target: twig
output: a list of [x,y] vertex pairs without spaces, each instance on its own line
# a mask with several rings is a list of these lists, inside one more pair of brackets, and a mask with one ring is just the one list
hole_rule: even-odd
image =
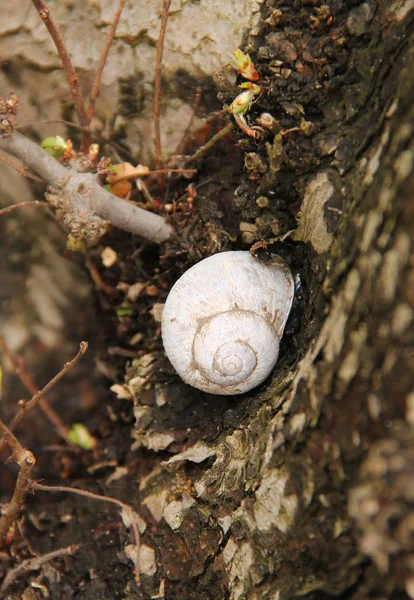
[[43,179],[34,174],[33,174],[28,171],[23,167],[14,162],[9,160],[8,158],[1,154],[0,155],[0,160],[6,164],[14,169],[25,177],[26,177],[35,181],[39,183],[46,183]]
[[191,156],[186,159],[184,163],[184,167],[191,163],[196,161],[209,150],[219,141],[231,132],[234,128],[233,124],[230,123],[222,129],[209,140],[205,145],[201,147]]
[[29,485],[30,476],[36,461],[34,455],[28,450],[22,447],[20,443],[9,428],[0,420],[0,432],[4,439],[9,445],[13,455],[20,468],[13,495],[8,505],[3,509],[3,513],[0,519],[0,548],[5,545],[7,532],[13,524],[23,504]]
[[[27,121],[15,126],[13,130],[18,130],[22,129],[36,125],[43,124],[62,124],[67,125],[74,129],[88,132],[88,128],[81,127],[80,125],[71,121],[60,119],[45,119],[47,120],[33,121]],[[111,147],[127,156],[131,159],[135,158],[134,157],[131,152],[121,145],[115,142],[105,135],[102,134],[95,131],[90,132],[92,137],[96,139],[101,143],[110,145]]]
[[22,202],[15,204],[11,205],[0,210],[0,215],[3,215],[13,211],[18,208],[30,206],[43,206],[41,207],[49,208],[48,204],[46,202],[40,201],[24,201],[26,202]]
[[87,112],[88,121],[90,122],[92,118],[96,99],[99,93],[100,83],[102,74],[114,37],[125,2],[125,0],[119,0],[118,6],[112,23],[109,28],[105,44],[98,65],[92,88],[89,98]]
[[184,146],[189,132],[191,128],[198,110],[199,105],[201,100],[202,88],[198,87],[196,91],[195,101],[194,102],[190,119],[185,129],[181,139],[176,148],[174,154],[176,155],[180,154],[184,150]]
[[49,182],[53,187],[60,188],[62,193],[67,198],[64,206],[65,212],[70,212],[84,217],[96,215],[111,222],[114,226],[141,236],[155,243],[161,243],[174,236],[174,229],[160,216],[139,208],[111,194],[101,187],[92,173],[79,173],[68,170],[60,163],[34,142],[18,132],[14,131],[10,136],[0,138],[0,149],[18,158]]
[[44,555],[24,560],[16,567],[9,572],[3,582],[1,587],[1,591],[4,592],[21,574],[25,572],[38,570],[44,564],[56,558],[74,555],[81,546],[74,544],[73,545],[50,552]]
[[183,168],[177,169],[170,169],[167,168],[163,169],[149,170],[145,173],[139,174],[133,173],[129,173],[120,176],[116,176],[116,178],[111,179],[111,183],[117,183],[123,181],[136,179],[156,174],[163,173],[168,173],[189,174],[196,173],[198,169],[187,169]]
[[[115,504],[121,508],[125,517],[129,522],[134,538],[134,542],[137,549],[137,557],[139,556],[140,538],[140,534],[137,523],[137,518],[140,518],[131,506],[115,498],[105,496],[76,488],[74,488],[63,486],[49,486],[31,480],[30,487],[35,490],[50,492],[58,492],[71,493],[95,500]],[[139,582],[139,565],[137,561],[135,564],[135,576]]]
[[43,0],[32,0],[33,4],[44,23],[50,34],[58,52],[64,71],[66,75],[72,96],[81,126],[87,130],[83,132],[82,139],[82,148],[85,153],[92,142],[90,134],[88,130],[89,124],[89,120],[86,111],[85,104],[79,82],[79,79],[75,69],[72,64],[65,44],[62,36],[46,4]]
[[[51,390],[60,380],[66,374],[75,366],[85,353],[88,347],[88,343],[84,341],[80,343],[80,348],[77,354],[71,361],[67,362],[55,377],[50,380],[42,390],[38,391],[32,379],[21,367],[17,361],[17,369],[12,361],[13,366],[25,387],[34,394],[30,401],[24,404],[10,422],[10,429],[15,430],[27,412],[31,411],[38,403],[48,418],[56,428],[61,437],[71,444],[68,435],[68,429],[61,420],[59,416],[50,406],[46,401],[47,408],[45,412],[45,394]],[[0,336],[0,345],[4,350],[4,341]],[[7,355],[10,360],[10,353]]]
[[[159,35],[156,46],[156,62],[155,69],[154,92],[154,123],[155,135],[156,157],[157,170],[162,170],[162,153],[160,127],[160,110],[161,88],[162,62],[166,29],[170,4],[172,0],[163,0],[163,4],[160,29]],[[158,184],[161,190],[163,186],[163,181],[162,172],[158,176]]]

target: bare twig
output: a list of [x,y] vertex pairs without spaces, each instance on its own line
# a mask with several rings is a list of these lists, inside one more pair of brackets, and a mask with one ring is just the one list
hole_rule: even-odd
[[[156,46],[156,62],[155,69],[154,92],[154,123],[155,135],[156,157],[157,170],[162,170],[162,152],[160,126],[160,110],[161,88],[162,62],[166,29],[170,4],[172,0],[163,0],[163,4],[160,29],[159,35]],[[162,173],[159,173],[158,180],[159,187],[162,189],[163,185],[163,180]]]
[[4,155],[0,154],[0,160],[6,164],[11,167],[22,175],[39,183],[46,183],[43,179],[31,173],[24,168],[13,161],[11,161],[6,157]]
[[[80,125],[71,121],[60,119],[45,119],[47,120],[31,121],[27,121],[14,126],[14,130],[18,130],[34,126],[34,125],[55,123],[56,124],[62,124],[67,125],[74,129],[88,132],[88,129],[80,126]],[[107,136],[92,130],[91,135],[96,139],[102,144],[107,144],[125,156],[127,156],[131,159],[134,158],[131,152],[126,148],[112,140]]]
[[136,179],[156,174],[163,173],[168,173],[189,174],[196,173],[198,169],[186,169],[182,168],[178,169],[170,169],[166,168],[161,170],[155,169],[157,170],[149,170],[145,173],[140,174],[132,173],[114,177],[111,179],[111,183],[119,182],[123,181]]
[[222,129],[209,140],[205,145],[201,147],[191,156],[186,159],[184,163],[184,167],[191,163],[196,161],[215,145],[219,141],[231,132],[234,128],[233,124],[230,123]]
[[75,69],[72,64],[65,44],[62,36],[46,4],[43,0],[32,0],[33,4],[43,21],[50,34],[58,52],[64,71],[66,75],[80,123],[85,129],[82,136],[82,148],[85,153],[92,142],[90,134],[88,131],[89,121],[86,111],[85,104],[79,82],[79,79]]
[[106,41],[98,65],[92,88],[89,98],[87,111],[87,115],[89,122],[91,121],[94,109],[96,99],[99,93],[100,83],[102,74],[114,37],[125,2],[125,0],[119,0],[118,6],[112,23],[109,28]]
[[73,555],[76,553],[80,546],[75,544],[70,546],[56,550],[40,556],[24,560],[16,567],[10,571],[8,573],[1,586],[1,591],[4,592],[21,574],[40,569],[42,565],[56,558]]
[[195,100],[193,105],[192,112],[190,119],[185,129],[181,139],[176,148],[174,154],[177,155],[182,153],[184,149],[186,140],[193,123],[198,110],[201,98],[202,90],[201,86],[197,88],[196,93]]
[[41,206],[47,208],[48,208],[48,204],[46,202],[40,201],[24,201],[26,202],[22,202],[15,204],[11,205],[0,210],[0,215],[3,215],[11,212],[18,208],[32,206]]
[[[36,385],[30,376],[25,370],[24,367],[19,359],[13,355],[4,340],[0,335],[0,348],[4,355],[8,358],[12,365],[14,371],[29,392],[37,395],[38,389]],[[39,406],[47,418],[53,425],[56,429],[59,435],[69,443],[68,432],[67,428],[54,409],[50,405],[46,397],[40,396],[39,401]],[[10,424],[10,428],[13,432],[17,426],[23,417],[23,416],[27,409],[21,407]],[[0,440],[0,451],[2,450],[4,441]]]
[[0,519],[0,548],[4,546],[7,533],[17,517],[22,506],[28,489],[31,473],[35,464],[35,457],[30,451],[22,447],[20,443],[9,428],[0,420],[0,432],[6,442],[9,445],[13,455],[20,468],[13,495],[8,505],[3,509],[3,513]]
[[66,202],[63,207],[65,212],[86,217],[96,215],[111,222],[115,226],[143,237],[155,243],[161,243],[173,236],[175,230],[160,216],[149,212],[114,196],[101,187],[92,173],[78,173],[67,169],[33,141],[18,132],[14,131],[10,136],[0,138],[0,149],[18,158],[49,182],[53,187],[60,188]]
[[[46,412],[44,407],[45,401],[45,394],[49,392],[60,380],[65,375],[75,366],[85,353],[88,347],[88,343],[84,341],[80,343],[80,348],[78,353],[71,361],[67,362],[55,377],[50,380],[42,390],[38,391],[33,381],[30,377],[21,367],[17,361],[16,371],[25,387],[34,394],[30,401],[24,404],[19,410],[10,423],[10,429],[15,430],[27,412],[31,411],[38,403],[46,415],[56,428],[61,437],[71,444],[68,435],[68,429],[61,420],[58,414],[52,409],[48,403]],[[0,336],[0,346],[4,349],[4,341]],[[10,360],[10,353],[8,357]]]
[[[90,499],[114,504],[121,508],[123,513],[123,520],[128,522],[134,537],[134,541],[137,551],[136,555],[139,556],[140,538],[140,534],[137,522],[138,519],[142,520],[133,508],[127,504],[115,498],[105,496],[76,488],[73,488],[65,486],[49,486],[32,481],[29,486],[34,490],[50,492],[59,492],[70,493],[85,497]],[[135,576],[138,582],[139,580],[139,565],[138,560],[135,563]]]

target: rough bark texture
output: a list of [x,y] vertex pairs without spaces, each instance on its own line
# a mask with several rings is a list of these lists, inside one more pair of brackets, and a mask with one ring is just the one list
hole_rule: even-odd
[[[276,189],[297,204],[297,227],[285,242],[295,264],[303,256],[297,313],[302,324],[293,324],[273,379],[251,394],[229,400],[197,394],[179,383],[148,385],[148,375],[163,361],[155,351],[134,362],[127,375],[125,391],[134,396],[136,471],[118,469],[102,484],[113,494],[116,481],[129,481],[120,491],[145,519],[139,552],[141,573],[139,585],[126,565],[133,549],[104,562],[106,571],[99,571],[97,553],[107,557],[112,550],[94,531],[94,544],[73,558],[68,569],[80,574],[82,561],[100,572],[76,594],[77,598],[126,598],[290,600],[294,598],[414,598],[413,519],[414,420],[413,353],[414,267],[411,250],[414,233],[414,106],[414,64],[409,3],[379,4],[370,0],[361,4],[291,5],[270,1],[262,3],[263,18],[248,43],[263,61],[276,56],[295,65],[295,76],[285,85],[273,86],[262,100],[261,110],[295,112],[294,101],[304,106],[307,119],[317,124],[317,133],[308,141],[284,145],[288,156],[287,183],[271,177]],[[235,197],[244,220],[256,218],[257,205],[246,176]],[[51,587],[56,599],[67,597],[63,584],[55,579]],[[109,532],[116,518],[99,513]],[[86,509],[77,511],[76,518],[91,523]],[[114,579],[126,582],[122,590],[112,581],[110,568],[114,569]],[[51,544],[43,542],[42,551],[51,551]],[[53,504],[45,502],[44,510],[51,512]],[[278,22],[280,9],[286,22]],[[61,546],[74,541],[61,538]]]

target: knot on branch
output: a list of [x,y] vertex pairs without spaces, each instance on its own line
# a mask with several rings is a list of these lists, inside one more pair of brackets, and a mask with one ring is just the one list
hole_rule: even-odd
[[16,121],[17,105],[19,101],[17,96],[13,94],[7,99],[0,97],[0,137],[6,137],[12,134]]
[[110,225],[110,222],[91,212],[87,211],[78,212],[74,209],[70,200],[64,191],[49,186],[48,190],[45,194],[45,198],[54,209],[56,209],[57,213],[70,233],[72,238],[84,242],[88,245],[93,245],[99,241],[107,232]]
[[68,229],[73,237],[87,243],[87,245],[92,245],[99,242],[99,241],[108,231],[110,224],[110,222],[94,214],[89,213],[85,214],[70,213],[66,213],[63,219],[65,225]]

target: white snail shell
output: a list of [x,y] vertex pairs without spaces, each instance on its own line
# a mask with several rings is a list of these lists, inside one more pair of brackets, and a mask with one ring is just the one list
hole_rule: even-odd
[[185,382],[203,391],[215,394],[228,395],[243,393],[257,386],[270,374],[278,358],[279,344],[292,304],[294,289],[292,274],[281,258],[273,256],[270,265],[262,264],[247,251],[231,251],[217,254],[203,260],[192,267],[176,282],[166,300],[162,318],[162,335],[165,351],[174,368]]

